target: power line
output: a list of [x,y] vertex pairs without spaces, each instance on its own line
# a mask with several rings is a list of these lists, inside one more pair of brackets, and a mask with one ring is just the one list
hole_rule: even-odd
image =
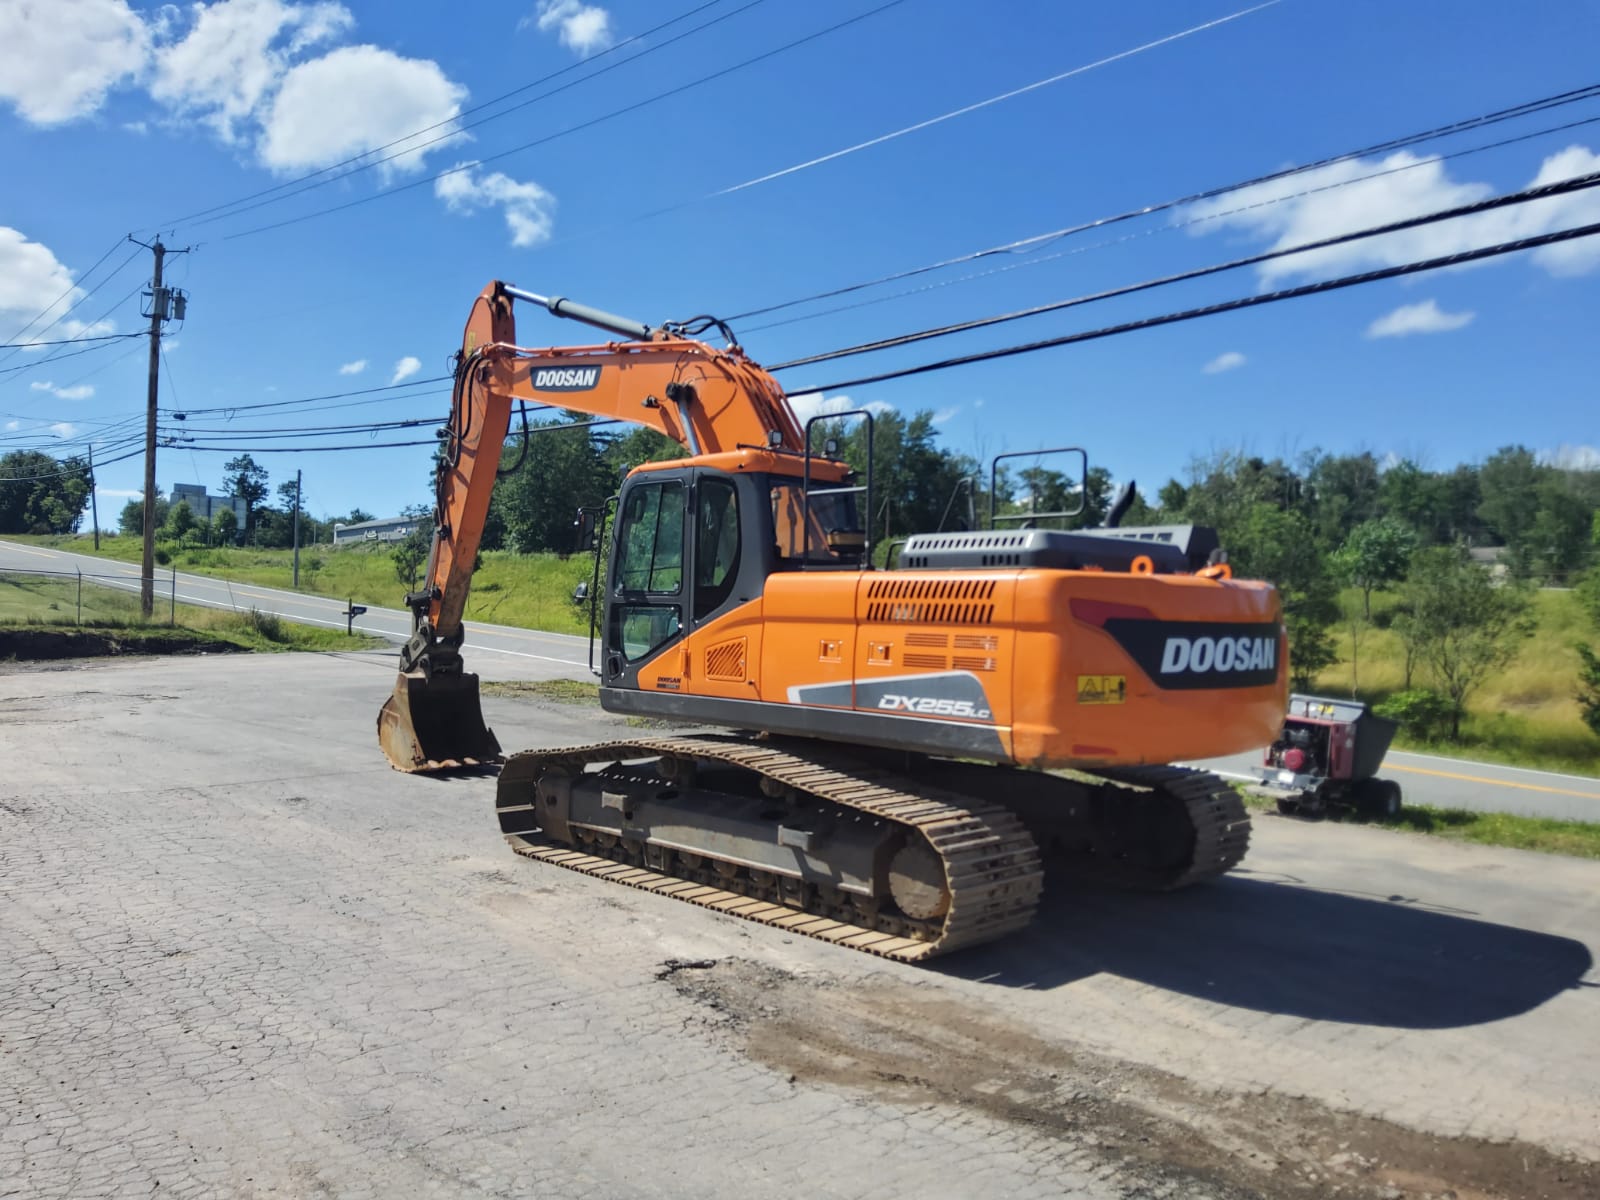
[[96,342],[113,341],[145,336],[143,333],[126,333],[122,334],[101,335],[54,340],[26,342],[0,343],[0,349],[13,349],[36,348],[50,346],[72,345]]
[[1153,227],[1049,254],[1042,254],[1002,266],[854,302],[744,328],[746,334],[803,323],[932,291],[1101,249],[1221,220],[1260,208],[1343,188],[1436,163],[1472,155],[1600,122],[1600,116],[1594,116],[1451,152],[1417,159],[1412,162],[1243,205]]
[[491,163],[618,118],[665,99],[684,93],[848,27],[906,2],[906,0],[888,0],[876,7],[727,67],[695,77],[687,82],[610,112],[528,142],[460,166],[377,192],[361,198],[273,223],[223,235],[223,240],[233,240],[271,231],[339,212],[436,182],[440,179]]
[[1583,190],[1600,185],[1600,171],[1556,183],[1526,189],[1477,202],[1233,260],[1030,308],[938,327],[817,354],[773,365],[767,369],[775,372],[861,354],[872,353],[1092,303],[1301,254]]
[[1433,258],[1232,300],[1039,341],[970,354],[818,386],[797,387],[790,392],[791,396],[840,390],[893,380],[1122,334],[1399,277],[1464,264],[1598,234],[1599,222]]
[[47,315],[61,301],[71,295],[76,288],[81,287],[100,265],[123,243],[119,237],[111,246],[79,279],[73,281],[40,312],[23,326],[11,335],[13,339],[22,337],[30,329]]
[[[416,380],[409,380],[394,384],[301,398],[293,400],[267,402],[244,405],[218,406],[203,408],[189,408],[181,410],[184,416],[223,414],[307,404],[333,399],[338,399],[413,388],[453,380],[452,375]],[[165,410],[171,415],[176,416],[180,410]]]
[[[1238,182],[1213,187],[1182,196],[945,259],[939,261],[734,314],[724,319],[736,321],[854,292],[993,256],[1022,252],[1039,245],[1143,217],[1353,160],[1394,151],[1470,130],[1594,98],[1600,97],[1600,84],[1593,84],[1414,133],[1408,134],[1295,167],[1281,169]],[[1483,150],[1496,148],[1520,138],[1477,148]],[[1532,137],[1571,127],[1561,125]],[[1468,151],[1442,157],[1455,157]]]
[[[515,96],[596,62],[720,3],[725,0],[708,1],[615,44],[602,51],[465,110],[456,115],[296,178],[162,224],[166,228],[191,222],[200,223],[250,210],[240,206],[316,179],[345,167],[355,168],[322,183],[334,182],[437,143],[502,117],[625,65],[667,46],[687,35],[682,35],[546,93],[469,124],[459,124],[462,117],[481,112]],[[368,157],[406,144],[429,133],[446,127],[450,130],[444,136],[419,145],[410,145],[399,154],[375,160]],[[696,28],[691,34],[743,12],[765,0],[753,0],[741,8]],[[311,189],[305,188],[291,193],[296,195]]]
[[[198,445],[193,448],[195,452],[236,453],[248,453],[252,452],[275,453],[327,452],[351,450],[358,451],[381,449],[438,445],[438,439],[431,438],[423,440],[365,444],[279,447],[263,448],[255,445],[233,446],[220,446]],[[182,443],[168,442],[166,448],[181,448]]]

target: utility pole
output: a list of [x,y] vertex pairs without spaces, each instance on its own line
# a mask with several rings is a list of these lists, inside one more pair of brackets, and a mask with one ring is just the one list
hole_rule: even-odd
[[302,471],[297,470],[295,498],[293,517],[293,587],[298,590],[299,582],[299,518],[301,506]]
[[96,486],[93,464],[93,452],[92,443],[88,443],[88,456],[89,482],[91,490],[91,503],[94,543],[95,552],[100,551],[100,532],[98,524]]
[[[147,620],[152,617],[154,600],[154,535],[156,492],[156,439],[160,341],[162,324],[172,313],[174,296],[163,284],[163,265],[167,250],[158,237],[152,246],[139,242],[130,235],[128,240],[152,250],[154,257],[151,297],[151,319],[146,422],[141,585],[141,614]],[[176,306],[178,319],[184,316],[184,298],[179,294]],[[177,254],[187,253],[186,249],[170,252]]]

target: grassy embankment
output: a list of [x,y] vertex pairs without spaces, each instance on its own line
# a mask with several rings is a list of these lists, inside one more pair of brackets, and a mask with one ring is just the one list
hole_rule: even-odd
[[[118,653],[136,653],[145,642],[168,653],[181,644],[199,649],[211,647],[261,651],[304,651],[347,650],[382,644],[381,640],[362,635],[348,636],[341,630],[295,624],[254,610],[234,612],[178,604],[175,615],[158,595],[154,620],[147,622],[141,618],[138,595],[86,582],[80,588],[77,579],[0,573],[0,631],[95,635],[93,642],[116,645]],[[101,653],[84,642],[83,653]]]
[[[1470,697],[1460,743],[1427,744],[1400,736],[1396,747],[1546,769],[1600,776],[1600,741],[1581,722],[1575,697],[1578,662],[1572,643],[1587,638],[1600,643],[1600,631],[1591,630],[1572,592],[1542,591],[1535,593],[1536,634],[1521,645],[1515,660]],[[576,634],[587,633],[581,612],[569,601],[574,584],[591,576],[592,558],[582,554],[563,561],[551,555],[526,556],[490,551],[475,576],[466,619]],[[388,548],[365,546],[338,549],[323,545],[301,549],[301,591],[377,606],[397,607],[406,588],[396,578]],[[1404,685],[1404,657],[1397,634],[1373,624],[1361,629],[1353,666],[1351,629],[1345,623],[1336,629],[1341,662],[1318,677],[1317,691],[1334,696],[1357,694],[1368,701],[1381,700]],[[226,549],[177,551],[171,564],[181,570],[288,589],[293,560],[289,550]],[[103,538],[103,555],[136,562],[141,549],[137,538]],[[65,537],[19,538],[13,540],[86,552],[89,539]],[[1376,622],[1383,625],[1396,600],[1380,592],[1372,597]],[[1413,687],[1431,684],[1425,667],[1414,671]],[[1352,591],[1345,596],[1346,605],[1360,602]]]
[[[593,558],[577,554],[563,561],[552,555],[523,556],[507,552],[486,552],[473,579],[465,620],[587,635],[582,613],[569,601],[576,583],[591,578]],[[399,608],[409,585],[399,582],[388,548],[365,544],[336,550],[325,544],[301,548],[300,590],[305,593],[389,608]],[[161,573],[172,570],[227,578],[232,581],[290,590],[293,578],[292,551],[231,548],[171,550],[171,562],[157,569],[158,593]],[[7,540],[93,555],[90,539],[52,536],[9,536]],[[102,537],[101,556],[128,562],[139,562],[142,545],[137,537]]]
[[[1593,629],[1572,591],[1542,590],[1534,593],[1535,634],[1520,645],[1515,659],[1470,696],[1460,742],[1428,744],[1400,734],[1395,747],[1550,770],[1600,776],[1600,740],[1583,724],[1575,697],[1579,665],[1574,643],[1585,640],[1600,645],[1600,630]],[[1353,666],[1351,629],[1346,622],[1336,632],[1341,661],[1318,677],[1318,692],[1341,697],[1355,694],[1369,701],[1379,701],[1404,687],[1404,653],[1399,637],[1388,628],[1365,627],[1360,632]],[[1373,595],[1374,619],[1382,624],[1396,602],[1393,596]],[[1426,667],[1415,667],[1413,687],[1432,686]],[[1359,604],[1359,595],[1349,593],[1345,603]]]

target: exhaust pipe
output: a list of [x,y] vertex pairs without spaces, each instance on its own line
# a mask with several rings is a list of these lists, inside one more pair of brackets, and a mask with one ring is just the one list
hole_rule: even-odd
[[501,745],[485,724],[481,709],[477,674],[436,674],[430,677],[419,670],[399,673],[392,693],[377,717],[378,741],[392,767],[407,773],[447,770],[484,765],[502,761]]

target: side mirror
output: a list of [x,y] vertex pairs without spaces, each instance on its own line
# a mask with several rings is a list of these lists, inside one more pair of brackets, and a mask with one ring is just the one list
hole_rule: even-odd
[[583,552],[593,551],[597,543],[596,533],[598,521],[598,513],[594,510],[586,508],[579,508],[574,524],[576,534],[577,550]]

